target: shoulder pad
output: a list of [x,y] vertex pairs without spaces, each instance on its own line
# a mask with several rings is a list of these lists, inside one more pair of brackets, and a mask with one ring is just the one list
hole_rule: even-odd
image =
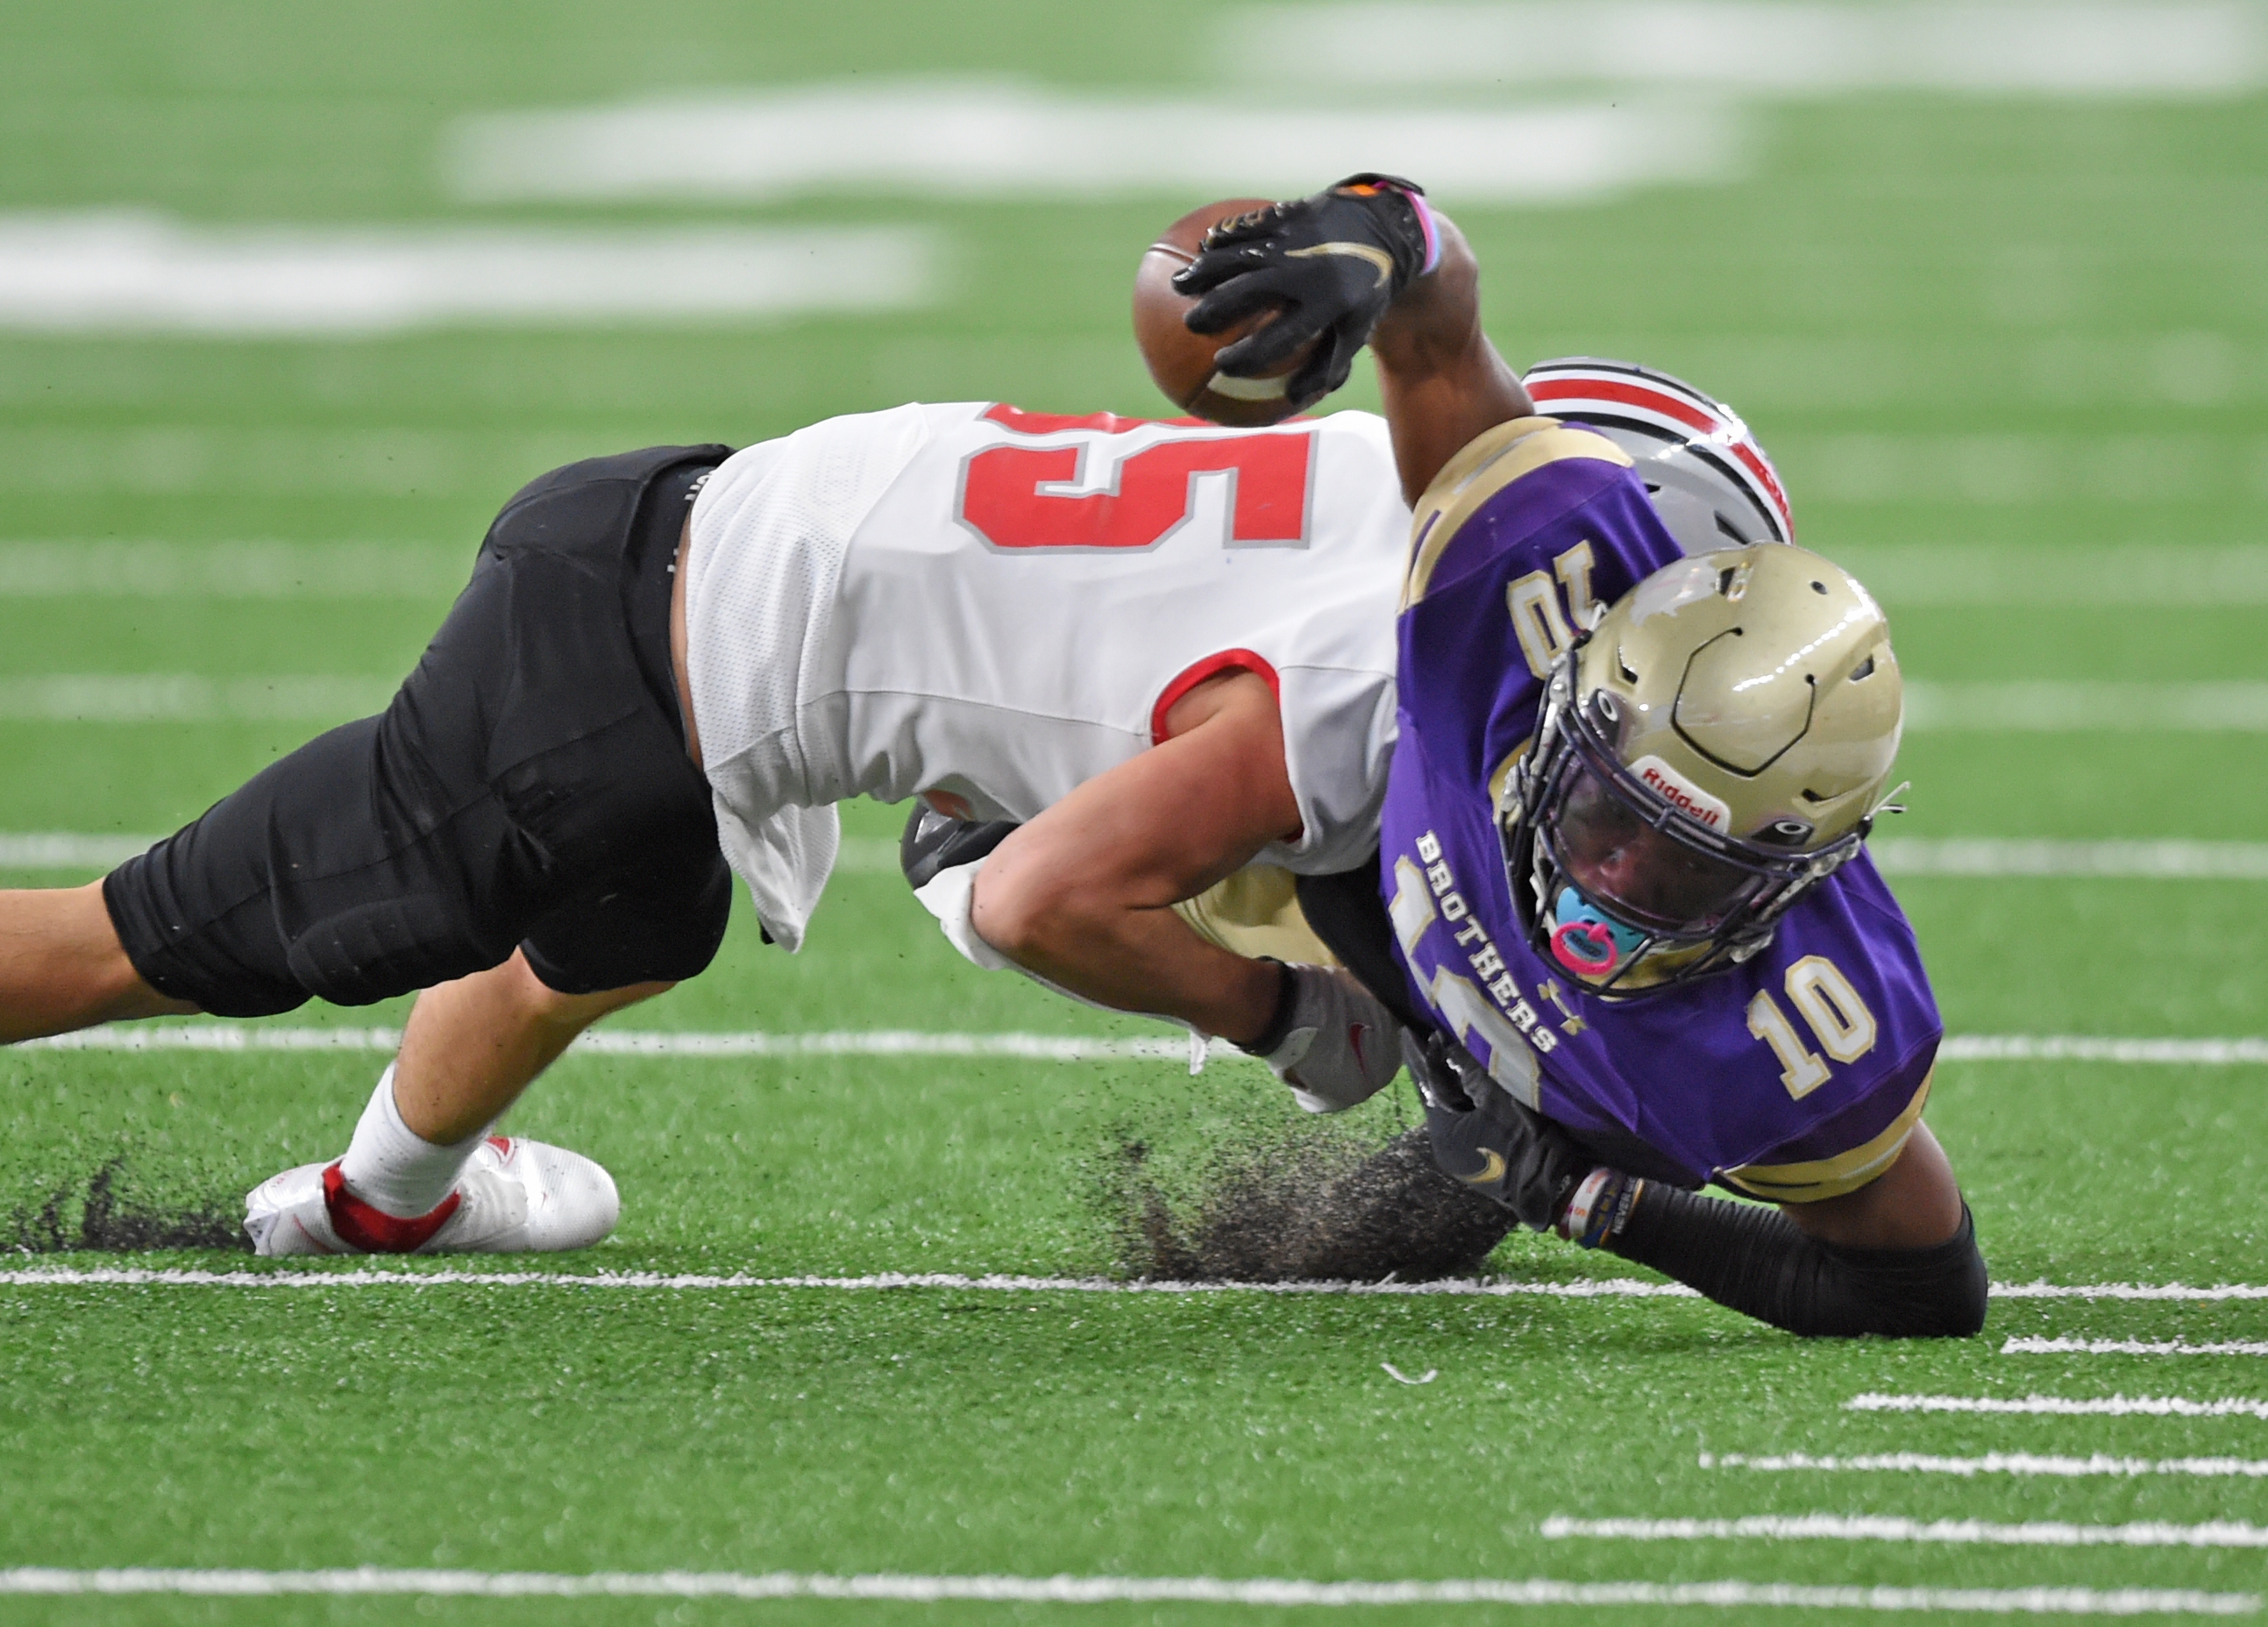
[[1413,554],[1402,599],[1403,609],[1422,599],[1440,556],[1462,524],[1491,497],[1520,477],[1548,464],[1569,458],[1591,459],[1631,467],[1631,458],[1606,437],[1587,428],[1571,428],[1550,417],[1529,416],[1496,425],[1468,443],[1448,461],[1418,501],[1413,516]]

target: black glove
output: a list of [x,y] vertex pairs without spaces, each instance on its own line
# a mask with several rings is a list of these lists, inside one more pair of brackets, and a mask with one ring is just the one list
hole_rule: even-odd
[[1280,310],[1278,318],[1219,351],[1215,365],[1231,377],[1259,377],[1315,339],[1314,350],[1286,381],[1286,396],[1301,410],[1344,385],[1358,353],[1392,301],[1414,277],[1431,269],[1436,239],[1420,188],[1392,177],[1366,173],[1350,177],[1324,192],[1251,212],[1212,229],[1195,260],[1172,279],[1176,292],[1202,297],[1183,319],[1195,334],[1216,335],[1264,310]]
[[1493,1081],[1462,1046],[1437,1033],[1421,1045],[1413,1039],[1405,1047],[1405,1058],[1424,1100],[1434,1157],[1443,1172],[1512,1211],[1522,1225],[1540,1232],[1556,1228],[1578,1188],[1597,1160],[1562,1129],[1517,1101]]

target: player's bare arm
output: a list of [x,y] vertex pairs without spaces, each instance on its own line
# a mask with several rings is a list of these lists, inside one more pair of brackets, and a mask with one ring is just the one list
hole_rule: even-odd
[[1300,819],[1287,772],[1279,713],[1268,685],[1255,674],[1235,673],[1208,681],[1181,699],[1168,714],[1169,739],[1083,785],[1008,836],[976,879],[974,918],[979,934],[1013,960],[1076,994],[1119,1009],[1166,1014],[1242,1045],[1261,1035],[1277,1008],[1280,980],[1275,966],[1228,953],[1198,938],[1171,909],[1239,869],[1270,843],[1297,838]]
[[1273,688],[1255,673],[1237,672],[1202,681],[1166,711],[1160,743],[1075,788],[999,843],[978,869],[969,895],[969,926],[989,947],[1053,986],[1108,1007],[1176,1019],[1199,1033],[1223,1037],[1267,1063],[1308,1112],[1333,1112],[1369,1099],[1399,1071],[1398,1023],[1375,997],[1339,968],[1245,956],[1200,938],[1174,909],[1242,868],[1267,846],[1300,840],[1301,814],[1287,768],[1282,710]]
[[1517,372],[1504,360],[1482,328],[1478,264],[1462,234],[1447,217],[1433,214],[1441,251],[1435,269],[1412,281],[1388,309],[1372,335],[1371,346],[1405,497],[1413,506],[1454,454],[1496,425],[1532,416],[1535,409]]
[[1918,1123],[1897,1158],[1881,1175],[1853,1191],[1809,1203],[1781,1204],[1782,1212],[1813,1239],[1840,1248],[1867,1249],[1919,1249],[1944,1244],[1960,1231],[1966,1211],[1948,1157],[1926,1123]]

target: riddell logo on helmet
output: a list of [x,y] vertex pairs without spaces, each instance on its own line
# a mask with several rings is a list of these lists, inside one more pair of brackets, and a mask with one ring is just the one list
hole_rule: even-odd
[[1657,757],[1647,755],[1631,764],[1631,771],[1645,784],[1673,807],[1714,831],[1728,831],[1730,822],[1729,805],[1712,796]]

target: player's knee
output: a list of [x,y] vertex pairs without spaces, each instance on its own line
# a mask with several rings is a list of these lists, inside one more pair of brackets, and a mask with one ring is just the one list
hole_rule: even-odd
[[165,999],[148,985],[131,960],[102,899],[99,882],[73,890],[66,902],[52,943],[76,962],[87,986],[107,1003],[129,1005]]
[[521,1004],[529,1015],[547,1023],[580,1027],[608,1014],[659,996],[677,986],[674,981],[650,981],[612,989],[592,990],[563,990],[549,984],[522,956],[516,956]]
[[7,941],[0,958],[0,1042],[12,1042],[104,1022],[195,1013],[195,1005],[160,993],[145,980],[125,950],[97,883],[69,889],[36,889],[0,893],[0,936]]

